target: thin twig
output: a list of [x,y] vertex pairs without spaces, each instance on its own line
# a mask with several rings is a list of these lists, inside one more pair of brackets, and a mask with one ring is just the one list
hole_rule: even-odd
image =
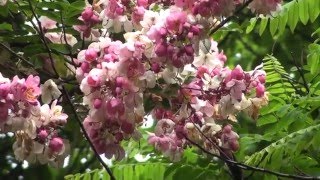
[[80,118],[77,113],[75,108],[74,107],[72,102],[71,101],[70,96],[64,85],[63,84],[62,89],[63,91],[68,103],[69,104],[74,115],[84,135],[86,139],[89,143],[91,147],[92,150],[94,151],[95,155],[104,168],[105,168],[109,175],[111,180],[115,180],[115,178],[111,170],[108,166],[103,160],[98,153],[90,139],[90,138],[83,125],[80,119]]
[[217,158],[227,163],[227,162],[232,164],[244,170],[249,170],[261,172],[271,174],[280,177],[298,179],[320,179],[320,178],[308,176],[303,176],[288,174],[282,173],[261,168],[257,167],[250,166],[245,164],[228,159],[226,159],[216,154],[214,154],[210,152],[198,144],[194,142],[187,137],[185,135],[186,140],[190,141],[189,142],[197,147],[207,154]]
[[[293,55],[291,51],[290,55],[291,53],[293,64],[294,62],[294,66],[298,69],[297,70],[301,77],[303,82],[303,86],[307,89],[306,90],[308,94],[310,90],[307,82],[305,78],[304,74],[302,70],[296,61],[296,60]],[[302,57],[300,58],[303,58],[303,50],[302,53]]]
[[[37,27],[34,27],[38,33],[40,38],[43,43],[44,44],[49,56],[49,58],[51,62],[51,66],[57,77],[59,77],[59,74],[56,68],[55,67],[53,58],[51,49],[49,48],[48,43],[46,40],[41,23],[34,10],[32,4],[30,0],[28,0],[28,3],[33,16],[36,20],[38,25],[38,29]],[[32,17],[31,20],[32,22]],[[34,26],[34,23],[33,24]]]
[[70,54],[68,54],[71,59],[70,61],[66,59],[66,63],[67,62],[75,67],[77,67],[77,66],[73,60],[73,56],[71,47],[68,42],[67,40],[65,26],[63,19],[62,11],[60,11],[60,16],[62,28],[63,32],[64,40],[68,49],[69,53]]
[[226,18],[217,25],[209,32],[209,36],[212,36],[215,32],[221,28],[228,22],[234,18],[235,18],[237,14],[241,12],[244,8],[248,6],[253,0],[249,0],[247,1],[238,9],[233,13],[234,14]]

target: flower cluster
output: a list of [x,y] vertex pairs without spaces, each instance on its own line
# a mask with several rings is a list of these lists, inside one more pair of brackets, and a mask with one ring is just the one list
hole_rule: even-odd
[[[62,112],[62,107],[56,104],[58,100],[52,101],[51,108],[47,103],[41,106],[38,98],[41,93],[41,88],[39,87],[40,81],[39,77],[30,75],[27,79],[21,79],[16,76],[11,80],[7,78],[5,78],[0,73],[0,132],[14,132],[16,137],[16,141],[13,146],[15,156],[18,161],[26,160],[29,162],[39,161],[41,163],[49,163],[55,166],[61,166],[65,157],[67,156],[69,145],[68,141],[59,136],[57,128],[64,125],[66,123],[68,116]],[[44,96],[47,92],[43,90]]]
[[[103,26],[111,32],[125,32],[123,41],[118,40],[107,37],[100,37],[98,41],[94,42],[86,49],[79,52],[77,59],[78,67],[76,71],[77,80],[81,83],[80,88],[84,94],[83,103],[89,107],[89,113],[83,123],[86,130],[97,151],[101,154],[118,159],[125,157],[125,151],[121,146],[121,140],[139,139],[140,135],[138,129],[142,122],[145,115],[151,112],[156,122],[155,133],[150,133],[149,142],[157,149],[174,161],[179,160],[184,149],[192,142],[197,143],[213,153],[223,153],[230,154],[239,148],[238,137],[229,123],[236,120],[235,115],[243,110],[256,119],[260,108],[268,102],[267,94],[264,87],[265,79],[265,72],[257,67],[254,71],[245,72],[239,65],[232,69],[224,66],[227,58],[223,52],[218,50],[217,45],[207,34],[208,29],[214,24],[208,20],[217,16],[230,14],[241,1],[225,0],[150,1],[142,0],[135,1],[117,0],[102,0],[92,5],[99,8],[88,7],[83,11],[81,19],[91,21],[91,17],[99,14]],[[279,5],[273,2],[269,4],[270,10],[274,10],[273,5]],[[259,7],[270,2],[261,0]],[[256,12],[260,12],[257,7],[253,7]],[[148,104],[151,108],[143,105]]]

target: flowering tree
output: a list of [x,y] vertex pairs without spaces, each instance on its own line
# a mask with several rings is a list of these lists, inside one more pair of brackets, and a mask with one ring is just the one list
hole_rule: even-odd
[[[141,0],[125,0],[75,1],[1,0],[0,44],[2,48],[0,82],[0,133],[12,133],[14,161],[36,164],[48,164],[56,168],[68,167],[67,158],[74,163],[84,157],[84,165],[91,156],[94,163],[97,158],[104,168],[103,172],[98,169],[88,173],[65,176],[71,179],[83,178],[106,179],[145,179],[180,178],[205,178],[220,177],[238,179],[249,177],[282,177],[306,179],[315,178],[319,171],[309,171],[312,167],[319,170],[318,155],[311,155],[319,151],[318,139],[314,138],[318,133],[318,112],[311,114],[318,106],[319,46],[316,41],[309,46],[308,62],[305,68],[295,61],[295,71],[301,77],[296,79],[286,72],[277,59],[270,55],[265,58],[263,63],[246,72],[240,64],[227,66],[227,57],[223,50],[219,50],[218,44],[225,35],[221,34],[226,28],[230,30],[242,13],[256,14],[247,24],[247,34],[255,29],[256,22],[260,22],[259,34],[263,33],[269,21],[271,35],[283,33],[286,22],[293,31],[300,17],[303,24],[309,21],[314,22],[320,11],[320,5],[311,0],[292,1],[281,8],[281,0],[167,0],[163,1]],[[250,119],[258,122],[258,126],[268,125],[265,137],[256,132],[251,135],[238,135],[244,125],[239,119]],[[147,155],[149,163],[141,167],[132,156]],[[308,170],[301,170],[298,158],[313,161]],[[248,155],[245,151],[250,143],[262,145]],[[70,164],[68,170],[56,177],[75,173],[77,169]],[[288,159],[290,169],[281,168],[281,158]],[[297,145],[291,151],[284,149],[287,142]],[[300,10],[296,19],[291,14],[297,6]],[[297,123],[296,117],[305,118],[307,122]],[[99,164],[94,165],[88,164],[84,168],[99,168]],[[153,124],[148,129],[142,128],[148,122]],[[192,168],[191,164],[199,166],[201,160],[206,165]],[[187,176],[181,176],[181,171],[190,171]],[[290,142],[296,138],[306,143]],[[112,160],[112,165],[107,165],[105,158]],[[138,164],[133,168],[128,167],[131,162]],[[88,155],[83,149],[93,151]],[[290,160],[293,153],[299,154]],[[178,167],[189,162],[189,166]],[[278,167],[273,168],[268,163]],[[11,173],[3,172],[5,176]]]

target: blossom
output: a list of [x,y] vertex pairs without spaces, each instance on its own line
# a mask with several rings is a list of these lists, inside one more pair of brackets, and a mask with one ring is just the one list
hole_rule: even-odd
[[58,87],[52,79],[48,79],[44,84],[40,86],[42,94],[41,95],[41,99],[43,103],[48,104],[54,99],[57,99],[62,94]]
[[255,0],[249,4],[249,8],[254,12],[266,15],[269,14],[271,14],[272,11],[275,11],[279,9],[280,7],[280,2],[281,4],[282,0]]
[[45,16],[41,16],[40,18],[39,16],[39,20],[41,24],[41,26],[42,28],[47,30],[48,29],[52,29],[57,28],[56,23],[57,25],[57,22]]

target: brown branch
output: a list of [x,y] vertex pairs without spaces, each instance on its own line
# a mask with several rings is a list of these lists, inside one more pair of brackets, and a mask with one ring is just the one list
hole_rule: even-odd
[[269,170],[267,169],[256,167],[251,166],[238,162],[228,159],[225,158],[216,154],[214,154],[210,152],[198,144],[191,140],[187,137],[185,135],[186,140],[200,149],[207,154],[217,158],[227,163],[230,163],[244,170],[249,170],[261,172],[274,175],[280,177],[298,179],[320,179],[320,178],[308,176],[303,176],[288,174],[278,172]]
[[111,180],[115,180],[115,178],[111,170],[108,166],[103,160],[100,156],[96,149],[95,148],[94,144],[91,142],[90,138],[83,125],[80,119],[80,118],[77,113],[75,108],[74,107],[69,94],[64,85],[63,84],[62,89],[64,94],[67,100],[67,102],[70,106],[73,113],[87,141],[88,141],[91,148],[94,152],[95,155],[104,168],[105,168],[109,175]]

